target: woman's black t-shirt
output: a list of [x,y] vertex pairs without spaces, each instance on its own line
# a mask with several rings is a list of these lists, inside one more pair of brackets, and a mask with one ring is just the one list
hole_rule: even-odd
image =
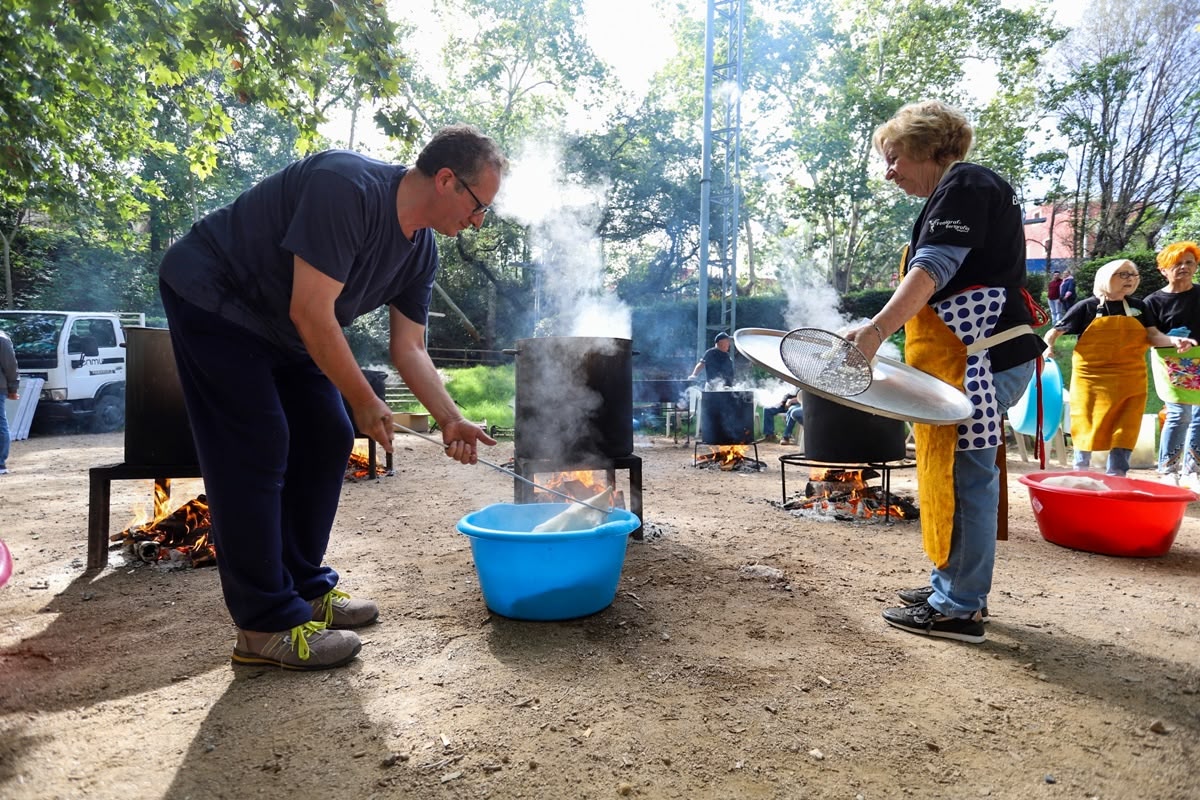
[[[1022,324],[1034,322],[1021,290],[1026,284],[1025,242],[1022,211],[1014,190],[1003,178],[985,167],[965,162],[952,166],[929,198],[914,225],[909,253],[916,253],[920,246],[937,244],[970,248],[958,271],[930,300],[931,305],[974,286],[1003,287],[1009,291],[994,334]],[[1036,334],[1031,333],[994,346],[989,350],[993,371],[1001,371],[1039,356],[1045,345]]]

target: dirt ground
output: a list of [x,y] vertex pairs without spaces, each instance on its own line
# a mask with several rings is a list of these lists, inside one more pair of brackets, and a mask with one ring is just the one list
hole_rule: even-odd
[[[661,439],[637,441],[644,464],[646,540],[631,542],[614,605],[584,620],[525,623],[488,614],[476,580],[468,540],[454,529],[463,513],[512,498],[512,481],[484,467],[458,466],[413,437],[397,437],[395,476],[346,484],[329,556],[347,590],[380,602],[381,623],[365,631],[361,656],[346,669],[309,674],[230,666],[233,635],[213,568],[168,571],[114,554],[104,571],[85,572],[89,467],[121,462],[124,442],[119,434],[42,436],[14,443],[10,474],[0,479],[0,534],[15,555],[15,573],[0,593],[0,796],[7,798],[517,798],[1025,798],[1200,798],[1200,504],[1192,505],[1171,553],[1155,560],[1112,558],[1064,549],[1041,539],[1019,474],[1036,465],[1010,460],[1011,540],[1000,543],[987,643],[979,646],[915,636],[887,627],[879,616],[900,588],[922,585],[928,574],[917,522],[887,524],[798,518],[780,509],[779,445],[760,445],[763,473],[729,473],[693,467],[693,446]],[[150,481],[113,483],[113,533],[149,504]],[[180,503],[202,490],[196,481],[177,481],[173,497]],[[746,576],[747,564],[777,568],[784,580]],[[913,475],[894,472],[893,490],[914,494]],[[488,453],[498,463],[512,456],[509,442]]]

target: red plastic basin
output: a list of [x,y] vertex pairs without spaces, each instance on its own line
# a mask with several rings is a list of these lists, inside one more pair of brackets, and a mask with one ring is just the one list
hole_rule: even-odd
[[[1168,553],[1179,530],[1188,503],[1198,499],[1196,494],[1185,488],[1136,479],[1115,477],[1091,472],[1034,472],[1017,479],[1028,488],[1034,515],[1043,538],[1061,546],[1100,554],[1129,557],[1157,557]],[[1087,477],[1105,483],[1111,491],[1101,492],[1042,484],[1045,478],[1068,475]]]

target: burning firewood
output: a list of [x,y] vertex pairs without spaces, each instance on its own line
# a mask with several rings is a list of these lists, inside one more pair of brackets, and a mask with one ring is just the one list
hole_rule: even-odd
[[866,482],[878,476],[879,472],[869,469],[825,469],[813,468],[803,496],[796,496],[782,505],[785,510],[807,510],[841,519],[883,517],[910,520],[919,519],[919,510],[911,500],[889,493],[885,494],[882,487],[871,486]]
[[206,497],[202,494],[164,516],[160,516],[149,524],[135,525],[111,537],[111,541],[124,543],[132,555],[140,561],[151,563],[167,560],[175,561],[186,560],[193,568],[216,564],[216,549],[211,537],[211,517]]
[[370,471],[370,464],[369,457],[356,451],[351,453],[347,464],[345,478],[346,481],[354,481],[363,480],[372,477],[383,476],[389,474],[385,466],[377,463],[376,468],[376,476],[371,476]]

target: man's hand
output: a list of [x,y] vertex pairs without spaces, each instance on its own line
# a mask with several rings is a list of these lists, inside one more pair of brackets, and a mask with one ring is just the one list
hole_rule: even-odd
[[489,446],[495,445],[496,441],[489,436],[478,426],[462,418],[458,418],[440,426],[442,429],[443,441],[446,447],[446,454],[451,458],[464,464],[474,464],[478,462],[476,448],[477,442],[481,442]]
[[372,396],[365,404],[353,408],[354,423],[359,432],[380,444],[388,454],[393,452],[393,440],[394,428],[392,411],[387,404],[376,396]]

